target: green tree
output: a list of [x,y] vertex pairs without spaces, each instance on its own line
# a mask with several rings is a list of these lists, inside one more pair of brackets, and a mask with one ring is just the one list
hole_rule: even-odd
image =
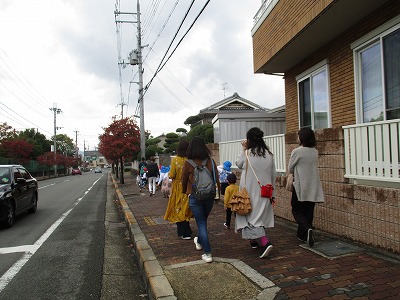
[[197,116],[191,116],[187,118],[184,122],[185,125],[190,125],[190,127],[191,129],[195,127],[201,120],[201,118],[200,117],[196,115]]
[[18,133],[18,138],[24,139],[25,140],[29,143],[33,145],[33,150],[32,159],[36,160],[38,156],[39,156],[51,150],[51,146],[52,142],[46,138],[46,136],[31,128],[32,129],[27,129]]
[[201,125],[198,125],[192,128],[189,132],[187,136],[187,137],[189,140],[196,136],[203,138],[204,142],[207,143],[213,143],[214,141],[214,137],[213,128],[212,124],[205,124]]
[[157,145],[162,141],[158,138],[152,138],[150,135],[149,137],[145,142],[146,145],[145,154],[147,158],[154,156],[158,153],[159,154],[163,152],[165,150]]
[[16,136],[16,132],[15,129],[14,129],[5,122],[1,123],[0,124],[0,141],[4,139],[14,138]]
[[164,146],[165,148],[165,153],[172,153],[175,151],[180,139],[180,136],[176,133],[168,133],[167,132]]
[[176,132],[182,136],[186,136],[188,131],[184,128],[178,128],[177,127]]
[[[69,137],[65,134],[57,134],[56,137],[56,142],[57,152],[62,153],[66,153],[70,155],[74,152],[75,146],[73,139]],[[54,135],[52,138],[52,142],[54,142]]]

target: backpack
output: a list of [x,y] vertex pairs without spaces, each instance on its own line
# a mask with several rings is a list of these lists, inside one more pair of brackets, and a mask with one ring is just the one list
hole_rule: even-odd
[[194,170],[194,183],[192,187],[192,194],[197,200],[202,201],[212,199],[214,199],[216,195],[216,191],[215,182],[213,177],[206,165],[207,159],[203,160],[201,165],[197,165],[193,160],[189,159],[186,161],[193,166]]
[[147,167],[146,166],[144,163],[140,168],[140,172],[139,173],[140,177],[144,175],[143,174],[145,173],[145,170],[143,170]]

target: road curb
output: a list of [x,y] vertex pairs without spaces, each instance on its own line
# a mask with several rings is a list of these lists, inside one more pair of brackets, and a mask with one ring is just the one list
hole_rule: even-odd
[[115,190],[115,194],[117,199],[121,206],[127,229],[137,257],[143,276],[149,298],[150,299],[176,300],[177,298],[174,294],[173,289],[155,255],[133,214],[125,200],[112,174],[110,174]]

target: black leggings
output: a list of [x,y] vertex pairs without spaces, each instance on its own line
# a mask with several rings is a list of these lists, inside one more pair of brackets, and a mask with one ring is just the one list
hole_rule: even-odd
[[293,189],[291,201],[292,211],[293,216],[298,225],[297,237],[302,240],[307,240],[307,236],[308,230],[313,228],[313,222],[315,202],[311,202],[307,201],[299,202],[295,189]]

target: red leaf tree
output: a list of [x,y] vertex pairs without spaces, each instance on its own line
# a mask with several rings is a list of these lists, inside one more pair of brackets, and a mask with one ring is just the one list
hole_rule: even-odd
[[103,154],[106,159],[119,162],[120,168],[120,183],[124,184],[123,169],[123,158],[127,158],[131,159],[140,149],[140,131],[135,121],[131,118],[115,119],[113,121],[107,128],[104,128],[104,133],[99,136],[100,143],[99,144],[99,152]]
[[26,140],[22,139],[11,139],[9,140],[2,140],[1,143],[1,147],[6,157],[14,159],[16,162],[21,164],[26,163],[30,160],[33,150],[33,145],[27,142]]
[[[46,165],[50,171],[50,168],[56,164],[56,158],[54,154],[54,152],[47,152],[37,157],[37,161],[41,164],[44,165]],[[50,177],[50,172],[49,175]]]

